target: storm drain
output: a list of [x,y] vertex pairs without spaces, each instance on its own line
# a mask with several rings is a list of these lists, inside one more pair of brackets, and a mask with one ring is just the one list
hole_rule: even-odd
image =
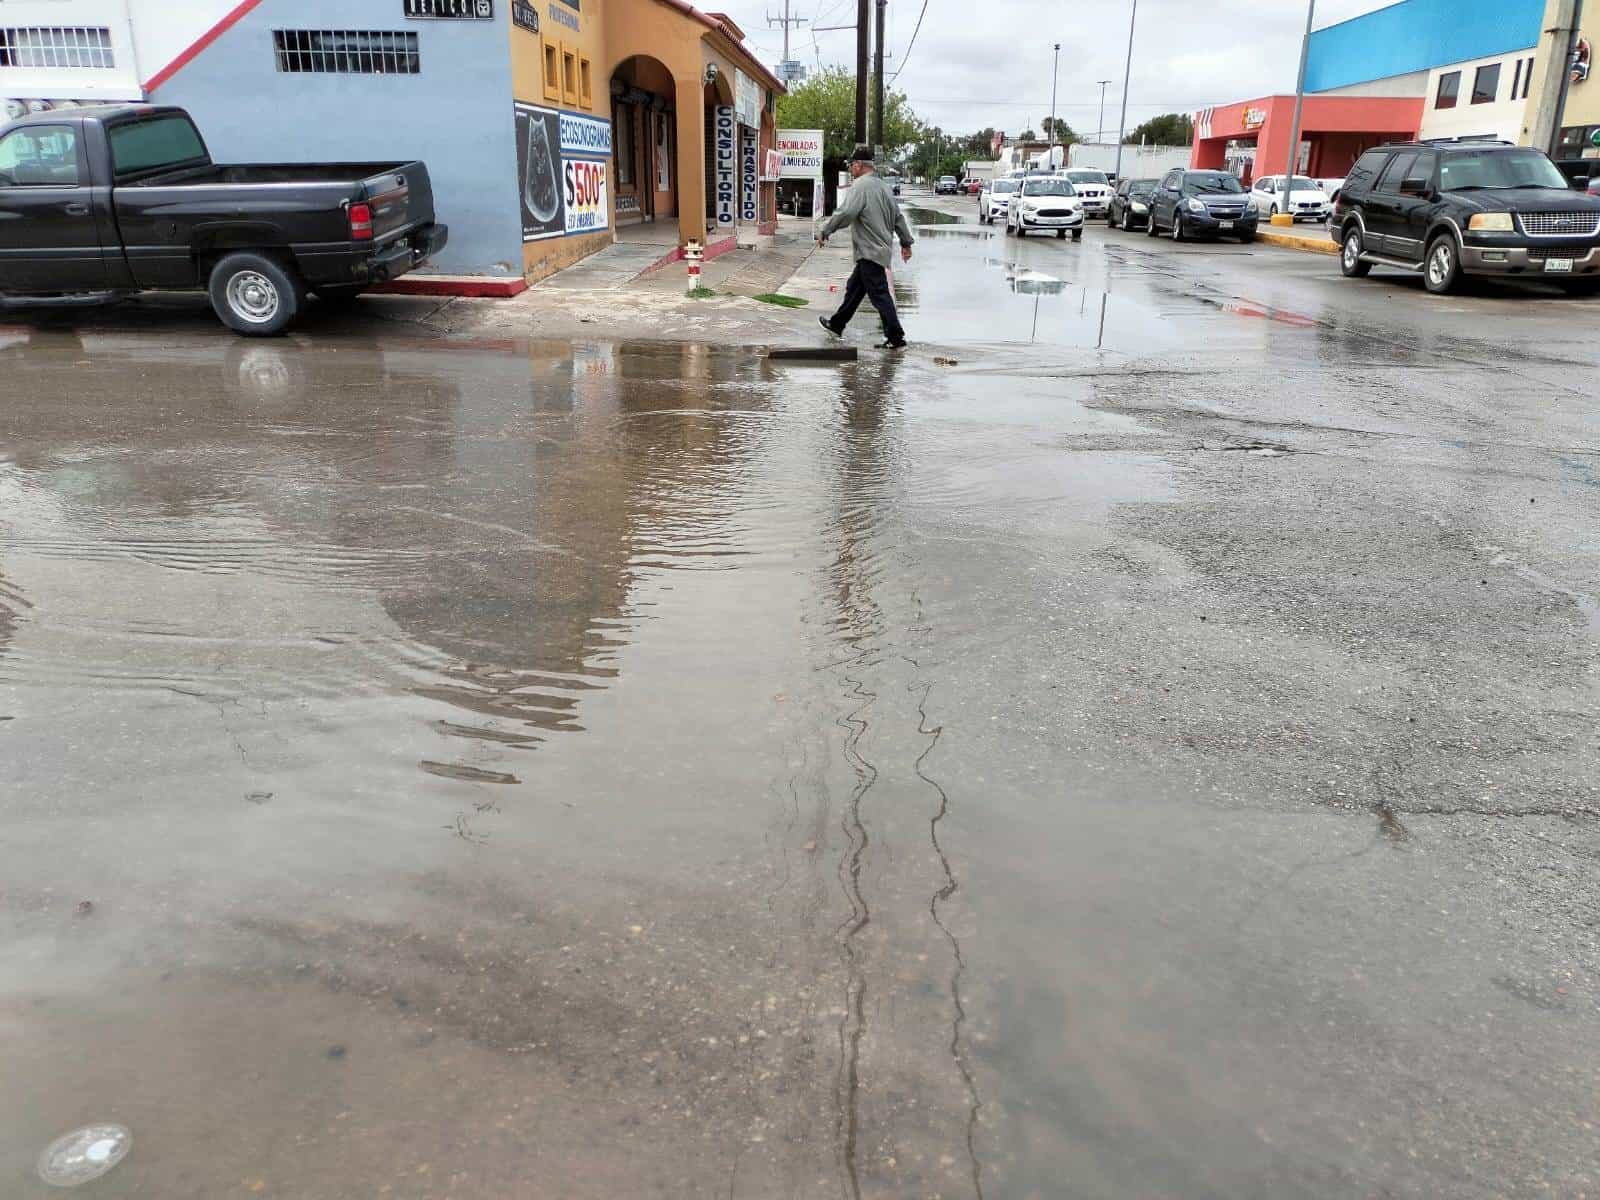
[[99,1124],[77,1129],[53,1141],[41,1154],[37,1164],[38,1174],[48,1184],[59,1187],[76,1187],[105,1175],[125,1157],[131,1146],[131,1133],[127,1128],[114,1124]]

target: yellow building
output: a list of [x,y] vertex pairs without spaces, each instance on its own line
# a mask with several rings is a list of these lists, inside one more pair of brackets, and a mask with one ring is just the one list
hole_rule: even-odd
[[621,238],[659,241],[667,254],[694,239],[712,254],[734,245],[740,232],[771,231],[776,217],[775,183],[765,181],[768,151],[775,149],[774,116],[782,84],[742,46],[743,33],[727,16],[701,12],[681,0],[517,0],[510,4],[512,76],[523,234],[523,274],[533,282]]
[[[1559,118],[1560,139],[1556,157],[1562,159],[1589,157],[1600,157],[1600,148],[1592,144],[1593,135],[1600,130],[1600,79],[1594,78],[1592,34],[1589,29],[1580,29],[1576,63],[1571,65],[1566,102]],[[1564,43],[1566,34],[1563,29],[1558,38],[1563,44],[1563,53],[1540,52],[1533,68],[1529,94],[1535,98],[1526,116],[1521,141],[1527,144],[1536,114],[1534,108],[1544,87],[1547,73],[1553,64],[1565,65]],[[1552,0],[1547,6],[1542,28],[1546,30],[1546,41],[1550,40],[1549,32],[1559,26],[1558,0]]]

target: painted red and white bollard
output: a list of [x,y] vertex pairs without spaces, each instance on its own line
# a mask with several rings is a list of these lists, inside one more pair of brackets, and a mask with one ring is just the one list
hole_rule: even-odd
[[702,246],[699,241],[691,239],[687,242],[684,252],[684,256],[687,263],[689,286],[691,291],[696,289],[700,286],[701,266],[704,255]]

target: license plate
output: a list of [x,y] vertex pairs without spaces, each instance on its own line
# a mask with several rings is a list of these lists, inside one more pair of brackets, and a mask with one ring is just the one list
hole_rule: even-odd
[[1570,273],[1573,268],[1573,259],[1550,259],[1545,262],[1544,269],[1546,273]]
[[1223,220],[1219,222],[1220,229],[1229,230],[1234,227],[1234,221],[1230,220]]

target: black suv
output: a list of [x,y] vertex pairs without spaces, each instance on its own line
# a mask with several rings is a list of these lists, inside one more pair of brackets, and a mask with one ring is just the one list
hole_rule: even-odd
[[1341,270],[1348,277],[1365,276],[1374,264],[1422,272],[1428,291],[1443,294],[1455,288],[1463,275],[1539,276],[1562,282],[1571,291],[1588,291],[1600,284],[1600,199],[1574,190],[1549,157],[1536,149],[1499,142],[1430,142],[1385,145],[1364,153],[1347,175],[1336,199],[1329,223],[1330,236],[1341,245]]
[[1237,177],[1226,171],[1174,169],[1163,177],[1150,199],[1146,232],[1153,237],[1164,230],[1170,230],[1174,241],[1204,235],[1233,236],[1246,243],[1255,240],[1259,213]]

